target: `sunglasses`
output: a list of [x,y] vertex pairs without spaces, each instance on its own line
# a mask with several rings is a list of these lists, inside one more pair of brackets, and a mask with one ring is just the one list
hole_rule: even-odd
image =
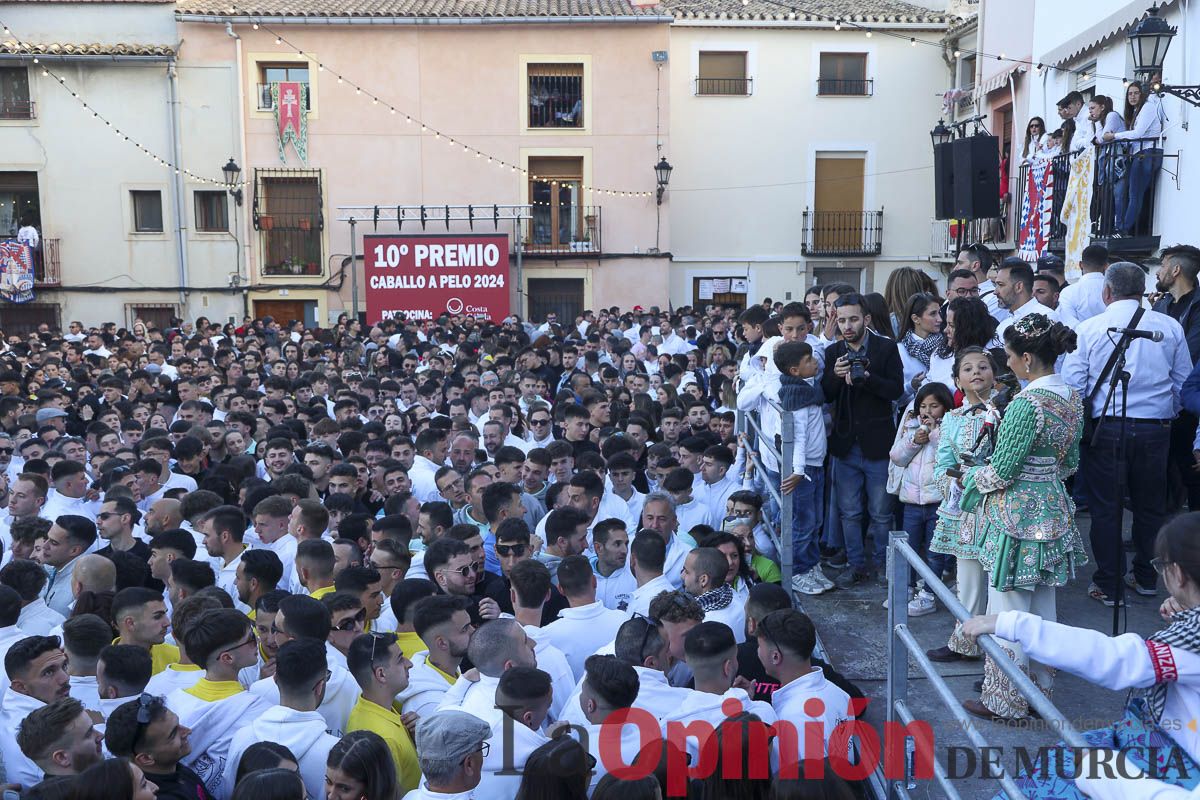
[[522,557],[527,553],[528,545],[523,544],[507,545],[496,544],[495,550],[498,557]]
[[459,568],[453,569],[447,567],[443,567],[443,571],[456,573],[464,578],[473,573],[478,574],[479,570],[476,565],[472,563],[463,566]]
[[646,628],[643,635],[638,652],[640,658],[645,659],[645,648],[648,643],[651,634],[657,631],[661,623],[653,617],[634,612],[630,619],[643,619],[646,623]]
[[386,642],[385,646],[385,650],[397,641],[395,633],[379,632],[373,632],[368,635],[372,638],[372,643],[369,661],[374,666],[377,645],[381,640]]
[[365,623],[366,615],[365,609],[360,611],[353,616],[345,619],[333,626],[335,630],[346,632],[357,630]]
[[0,454],[8,455],[12,455],[14,452],[14,448],[9,447],[7,448],[0,448]]
[[544,419],[531,419],[530,424],[539,426],[544,425],[550,424],[550,419],[546,418]]
[[163,703],[162,699],[148,693],[142,693],[139,698],[135,732],[132,742],[132,747],[135,751],[138,743],[157,710],[162,707]]
[[111,517],[122,516],[122,512],[102,512],[96,515],[97,520],[105,521]]

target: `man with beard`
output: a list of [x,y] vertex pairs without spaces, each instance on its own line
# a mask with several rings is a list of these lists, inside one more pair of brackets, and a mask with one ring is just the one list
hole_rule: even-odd
[[413,626],[427,649],[412,656],[408,687],[397,696],[404,714],[414,712],[423,718],[435,712],[447,691],[459,677],[461,664],[467,653],[468,646],[475,627],[462,599],[446,595],[437,595],[417,601],[413,613]]
[[190,729],[180,724],[178,716],[167,707],[161,697],[145,695],[120,706],[110,714],[106,721],[104,742],[109,751],[115,756],[127,758],[141,768],[147,779],[157,785],[157,797],[161,800],[212,800],[212,796],[195,772],[179,762],[191,752]]

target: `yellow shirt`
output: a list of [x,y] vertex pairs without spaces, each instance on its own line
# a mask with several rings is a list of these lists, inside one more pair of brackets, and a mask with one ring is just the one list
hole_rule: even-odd
[[336,590],[332,584],[331,586],[323,587],[311,593],[311,598],[319,600],[325,596],[332,593]]
[[[170,644],[163,643],[154,645],[150,648],[150,654],[152,658],[152,675],[157,675],[167,668],[168,665],[178,663],[180,659],[180,655],[178,647]],[[117,645],[123,643],[120,637],[113,640],[112,644]]]
[[396,632],[397,642],[405,657],[411,660],[416,653],[430,649],[428,647],[415,632]]
[[457,681],[459,676],[457,674],[453,676],[443,671],[430,661],[427,658],[425,663],[439,675],[445,679],[448,684],[453,685]]
[[207,702],[215,702],[235,695],[246,690],[238,681],[212,681],[207,678],[201,678],[195,685],[183,691]]
[[349,716],[346,732],[357,730],[366,730],[374,732],[383,738],[391,751],[397,769],[399,782],[405,792],[416,790],[420,780],[420,769],[414,744],[407,730],[401,722],[400,706],[396,703],[390,708],[384,708],[360,695]]

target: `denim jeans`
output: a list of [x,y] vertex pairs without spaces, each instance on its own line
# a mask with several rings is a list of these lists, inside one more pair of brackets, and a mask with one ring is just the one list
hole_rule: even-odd
[[1146,193],[1161,165],[1163,151],[1158,148],[1147,148],[1129,155],[1130,162],[1125,174],[1117,183],[1115,202],[1116,208],[1115,225],[1118,231],[1124,234],[1132,233],[1138,222]]
[[[939,503],[922,505],[902,503],[903,529],[908,533],[908,543],[920,557],[940,579],[952,556],[928,551],[937,521],[937,511]],[[915,586],[917,579],[915,571],[910,573],[910,586]]]
[[[1153,556],[1155,538],[1167,518],[1168,485],[1166,478],[1170,446],[1170,422],[1126,421],[1125,426],[1125,474],[1121,482],[1130,499],[1132,514],[1131,532],[1134,545],[1133,572],[1138,584],[1144,587],[1155,587],[1157,575],[1150,561]],[[1101,426],[1097,443],[1089,449],[1085,462],[1091,517],[1090,539],[1097,566],[1093,581],[1106,595],[1114,596],[1118,583],[1127,572],[1119,519],[1123,499],[1117,493],[1119,476],[1117,461],[1122,426],[1118,420],[1106,419]]]
[[792,523],[793,575],[801,575],[809,571],[819,563],[820,555],[818,542],[820,530],[819,519],[823,494],[824,470],[820,467],[809,466],[804,470],[808,480],[801,480],[792,493]]
[[863,527],[864,507],[870,519],[867,531],[873,540],[873,562],[876,569],[885,567],[890,527],[893,523],[892,511],[894,496],[886,492],[888,458],[873,460],[864,457],[859,445],[855,444],[845,457],[835,457],[836,482],[834,487],[841,519],[845,548],[850,567],[858,572],[866,572],[871,565],[866,550]]

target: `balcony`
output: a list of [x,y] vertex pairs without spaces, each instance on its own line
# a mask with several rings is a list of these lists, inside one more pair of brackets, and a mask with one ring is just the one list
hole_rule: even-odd
[[882,211],[815,211],[807,209],[803,212],[801,253],[805,256],[818,257],[846,257],[879,255],[882,250]]
[[34,272],[34,279],[35,287],[47,288],[61,286],[61,277],[59,257],[59,238],[43,238],[38,249],[33,252]]
[[[257,110],[262,111],[270,111],[274,109],[274,104],[272,96],[272,87],[276,85],[275,83],[262,83],[257,85],[257,98],[258,96]],[[311,110],[311,92],[304,92],[304,105],[306,111]]]
[[849,79],[817,78],[817,92],[819,96],[873,96],[873,79]]
[[[1154,234],[1156,206],[1156,185],[1161,173],[1162,150],[1148,151],[1152,147],[1162,148],[1161,139],[1112,141],[1097,147],[1091,209],[1091,243],[1105,245],[1111,253],[1150,254],[1159,248],[1160,237]],[[1118,203],[1119,189],[1125,186],[1126,174],[1155,156],[1159,161],[1158,168],[1153,170],[1140,211],[1131,229],[1124,236],[1117,231],[1116,214],[1122,208]],[[1069,181],[1070,169],[1070,155],[1059,155],[1051,161],[1053,193],[1049,235],[1049,250],[1063,252],[1065,248],[1066,225],[1060,219]],[[1028,188],[1030,165],[1024,164],[1020,168],[1015,196],[1019,203],[1015,223],[1019,228],[1024,212],[1023,207]],[[1018,229],[1016,236],[1019,244],[1021,237]]]
[[26,99],[0,98],[0,120],[29,120],[36,119],[36,105],[34,101]]
[[753,92],[753,79],[748,77],[742,78],[718,78],[696,77],[695,82],[695,94],[702,96],[750,96]]
[[533,205],[531,218],[521,220],[523,253],[532,256],[550,255],[559,256],[598,254],[602,252],[601,230],[601,206],[555,206]]

